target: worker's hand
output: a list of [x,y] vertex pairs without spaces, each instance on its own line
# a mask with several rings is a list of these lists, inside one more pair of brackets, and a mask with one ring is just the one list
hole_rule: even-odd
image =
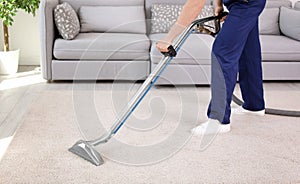
[[[223,5],[217,5],[215,8],[215,16],[217,16],[224,11]],[[225,16],[219,21],[223,22],[226,18],[228,16]]]
[[168,48],[171,44],[172,43],[162,40],[158,41],[156,44],[156,48],[161,52],[168,52]]

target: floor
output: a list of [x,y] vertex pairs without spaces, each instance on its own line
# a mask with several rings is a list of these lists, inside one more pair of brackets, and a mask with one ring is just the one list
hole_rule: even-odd
[[38,83],[45,82],[40,76],[40,70],[38,66],[20,66],[17,74],[12,75],[8,76],[4,75],[0,75],[0,102],[1,106],[0,111],[0,161],[3,156],[7,148],[12,140],[14,134],[16,130],[19,126],[22,121],[22,117],[27,111],[30,105],[34,98],[36,98],[37,92],[33,86]]
[[32,100],[36,96],[36,92],[33,88],[34,84],[38,83],[45,82],[40,76],[40,71],[38,66],[20,66],[18,73],[13,75],[9,76],[0,75],[0,101],[1,105],[0,114],[0,139],[12,136],[21,121],[23,114],[26,113],[26,109]]
[[[95,84],[86,82],[81,82],[76,85],[74,90],[74,83],[70,82],[64,82],[48,83],[44,80],[41,77],[39,69],[35,66],[31,66],[27,67],[20,67],[20,71],[15,76],[0,76],[0,102],[1,106],[0,111],[0,162],[2,157],[13,138],[16,131],[24,121],[24,116],[28,115],[33,103],[37,103],[37,99],[47,101],[52,99],[47,99],[47,97],[51,98],[55,101],[50,108],[54,108],[59,103],[64,103],[63,100],[65,97],[63,92],[70,93],[70,91],[80,91],[78,94],[79,99],[81,94],[88,95],[90,91],[95,89],[102,92],[109,91],[114,87],[118,93],[117,98],[125,98],[121,95],[125,93],[132,94],[133,90],[138,89],[140,84],[122,83],[118,83],[115,85],[109,82],[100,82]],[[264,84],[265,90],[266,103],[268,107],[283,108],[293,110],[299,110],[300,108],[299,102],[300,98],[300,82],[276,82],[272,83],[268,82]],[[209,87],[180,87],[177,89],[184,91],[191,91],[195,90],[203,92],[204,97],[209,97]],[[159,87],[158,90],[153,90],[169,97],[171,96],[167,94],[176,92],[173,87]],[[284,135],[279,134],[274,136],[269,132],[268,143],[276,145],[276,141],[280,141],[279,137]],[[145,117],[149,113],[154,113],[159,114],[159,111],[155,112],[141,111],[136,111]],[[228,146],[233,138],[241,136],[239,132],[235,132],[232,137],[228,140]],[[250,143],[252,142],[249,136],[242,137]],[[297,163],[299,153],[296,154],[293,162]],[[200,101],[204,104],[207,104],[207,99]],[[106,107],[97,107],[104,111],[106,110]],[[84,102],[78,101],[78,104],[84,105]],[[290,126],[294,119],[289,119]],[[150,134],[144,141],[149,141]],[[165,105],[158,102],[154,105]],[[269,152],[262,147],[260,148],[256,148]],[[266,122],[261,126],[269,126]],[[259,134],[254,133],[257,137],[261,132],[256,132]],[[264,156],[260,155],[261,158],[268,159]],[[284,174],[288,179],[288,172]],[[238,87],[235,91],[239,94]],[[200,115],[204,118],[204,112]],[[270,138],[275,136],[276,140]],[[38,105],[43,105],[41,101]],[[50,92],[48,97],[46,93]],[[282,126],[279,123],[277,127]],[[107,99],[102,99],[100,100],[104,101]],[[134,140],[131,144],[135,144]],[[280,145],[284,145],[281,141]],[[123,99],[122,102],[127,101]],[[55,97],[57,94],[57,100]],[[288,137],[284,137],[288,140]],[[212,150],[215,148],[209,148]],[[121,106],[121,104],[116,105]],[[284,119],[283,117],[280,121]],[[283,158],[288,159],[283,156]]]
[[[43,80],[40,73],[40,68],[37,66],[20,66],[17,74],[9,76],[0,76],[0,101],[1,105],[0,114],[0,139],[12,136],[17,128],[22,119],[22,115],[26,112],[28,106],[37,95],[39,93],[44,89],[49,88],[60,88],[65,89],[71,87],[73,83],[68,81],[48,84],[47,81]],[[300,91],[300,82],[278,82],[273,83],[268,82],[264,84],[265,90],[285,90]],[[274,105],[277,107],[283,107],[291,105],[283,100],[283,99],[270,105]],[[104,81],[103,85],[99,84],[98,86],[105,88],[111,84]],[[124,83],[124,89],[126,89],[126,83]],[[236,87],[236,91],[239,91],[238,87]]]

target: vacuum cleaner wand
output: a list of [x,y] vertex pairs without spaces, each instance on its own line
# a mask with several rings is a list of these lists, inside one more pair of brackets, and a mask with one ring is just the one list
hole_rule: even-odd
[[157,80],[161,74],[170,62],[176,55],[181,46],[192,32],[193,32],[196,25],[201,25],[206,22],[213,21],[217,21],[216,27],[215,34],[220,30],[219,21],[221,19],[229,13],[223,12],[217,16],[213,16],[201,19],[198,19],[194,21],[181,33],[176,41],[175,41],[174,45],[170,45],[167,52],[162,53],[164,56],[160,62],[150,74],[136,93],[130,101],[126,109],[116,121],[108,132],[99,138],[94,140],[90,141],[81,140],[75,143],[69,150],[71,152],[89,161],[95,165],[98,166],[104,163],[104,162],[101,156],[94,148],[96,146],[107,142],[111,139],[113,135],[117,133],[118,131],[124,124],[131,114],[142,100],[147,93],[151,88]]

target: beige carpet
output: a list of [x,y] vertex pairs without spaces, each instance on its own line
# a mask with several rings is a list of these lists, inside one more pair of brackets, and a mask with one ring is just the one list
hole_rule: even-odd
[[[191,99],[183,103],[180,99],[175,88],[161,88],[155,89],[147,96],[146,100],[134,114],[134,119],[151,123],[149,120],[163,117],[159,125],[151,124],[152,129],[142,130],[143,126],[138,131],[131,127],[139,126],[129,119],[129,125],[124,127],[112,142],[121,142],[123,146],[119,148],[113,143],[105,147],[98,148],[105,157],[105,164],[97,167],[67,151],[69,147],[82,137],[81,132],[85,133],[87,137],[94,137],[97,131],[91,130],[90,123],[83,127],[83,122],[79,122],[80,131],[78,127],[78,118],[75,114],[74,108],[79,101],[74,102],[73,91],[69,87],[64,89],[52,89],[44,90],[33,104],[24,119],[3,159],[0,163],[0,183],[300,183],[300,118],[295,118],[272,116],[259,117],[245,116],[232,116],[232,132],[225,135],[218,135],[210,145],[203,145],[203,139],[196,137],[188,137],[188,129],[198,122],[188,122],[194,119],[189,119],[186,107],[182,108],[183,104],[188,105],[191,110],[199,107],[199,121],[205,120],[205,111],[209,96],[209,88],[198,88],[197,93],[199,101]],[[95,107],[103,121],[104,126],[108,127],[113,122],[115,114],[109,101],[109,90],[95,90]],[[299,108],[299,104],[292,98],[300,96],[299,90],[269,88],[269,92],[265,92],[270,105],[278,106],[289,102],[292,108]],[[174,134],[174,129],[179,126],[179,120],[182,125],[183,133],[173,137],[180,142],[180,136],[188,141],[181,149],[181,145],[165,145],[146,152],[145,158],[139,153],[135,153],[133,148],[126,151],[126,147],[150,146],[163,141]],[[159,162],[148,164],[144,162],[152,158],[159,160],[161,156],[171,149],[177,150],[173,155],[165,156]],[[155,97],[161,97],[163,101],[151,105],[155,108],[150,109],[146,101]],[[78,91],[84,96],[89,90]],[[140,167],[132,164],[144,163]],[[161,110],[161,102],[165,105]],[[188,88],[184,91],[194,90]]]

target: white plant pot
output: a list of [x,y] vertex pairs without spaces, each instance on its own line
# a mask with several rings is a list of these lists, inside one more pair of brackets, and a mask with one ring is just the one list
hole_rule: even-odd
[[20,50],[15,50],[17,51],[7,51],[9,52],[0,51],[0,74],[5,75],[14,74],[18,71],[19,55]]

